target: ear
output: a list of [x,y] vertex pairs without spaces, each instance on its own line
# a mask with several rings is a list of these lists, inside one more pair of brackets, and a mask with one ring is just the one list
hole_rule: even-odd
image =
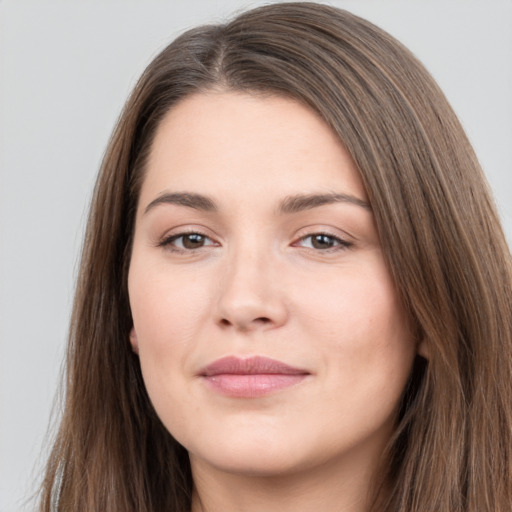
[[134,327],[131,328],[129,337],[130,343],[132,347],[133,352],[138,355],[139,353],[138,341],[136,332]]
[[428,361],[430,358],[430,354],[429,345],[426,339],[422,338],[417,345],[417,354],[421,356]]

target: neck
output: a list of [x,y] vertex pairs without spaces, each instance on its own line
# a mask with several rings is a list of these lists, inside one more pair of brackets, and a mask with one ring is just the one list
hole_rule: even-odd
[[192,512],[279,512],[368,512],[373,484],[373,475],[367,466],[354,466],[353,462],[346,468],[330,463],[292,474],[272,476],[248,475],[227,472],[207,465],[203,462],[198,464],[191,458],[193,474],[195,484],[192,503]]

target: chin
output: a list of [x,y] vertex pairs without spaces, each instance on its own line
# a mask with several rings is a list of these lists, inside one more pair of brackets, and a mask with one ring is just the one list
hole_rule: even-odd
[[269,438],[255,435],[244,439],[226,436],[226,443],[218,442],[213,445],[191,447],[189,451],[192,467],[197,463],[206,464],[220,471],[254,477],[269,477],[292,473],[296,472],[305,465],[307,457],[302,457],[296,445],[280,436]]
[[[228,473],[246,477],[267,478],[288,475],[299,472],[303,465],[297,460],[288,458],[283,452],[277,456],[269,453],[261,453],[266,451],[261,450],[249,450],[245,452],[232,453],[227,456],[211,456],[207,458],[201,458],[201,463],[206,464],[224,473]],[[190,456],[192,467],[194,469],[196,457]]]

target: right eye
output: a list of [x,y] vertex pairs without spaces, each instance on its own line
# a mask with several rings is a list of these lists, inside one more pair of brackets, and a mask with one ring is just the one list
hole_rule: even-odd
[[207,246],[212,246],[217,245],[212,239],[202,233],[194,232],[189,232],[187,233],[181,233],[167,237],[159,244],[160,246],[179,251],[192,251]]

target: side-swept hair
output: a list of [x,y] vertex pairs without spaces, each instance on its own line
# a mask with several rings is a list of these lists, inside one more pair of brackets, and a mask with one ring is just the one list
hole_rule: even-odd
[[271,4],[242,14],[227,24],[201,27],[184,33],[157,56],[143,74],[126,105],[109,143],[95,190],[86,234],[70,332],[65,409],[43,485],[41,511],[78,512],[185,512],[190,509],[192,482],[187,453],[162,426],[151,405],[142,380],[138,358],[130,351],[129,334],[132,323],[126,287],[136,207],[146,161],[156,129],[165,114],[185,96],[213,89],[243,91],[253,94],[276,94],[296,99],[316,111],[336,133],[356,162],[371,203],[387,263],[418,339],[426,340],[428,362],[418,359],[404,395],[398,423],[386,455],[386,469],[381,476],[388,492],[375,508],[380,512],[510,512],[512,505],[512,262],[490,194],[476,157],[454,113],[430,75],[406,48],[374,25],[342,10],[312,3]]

